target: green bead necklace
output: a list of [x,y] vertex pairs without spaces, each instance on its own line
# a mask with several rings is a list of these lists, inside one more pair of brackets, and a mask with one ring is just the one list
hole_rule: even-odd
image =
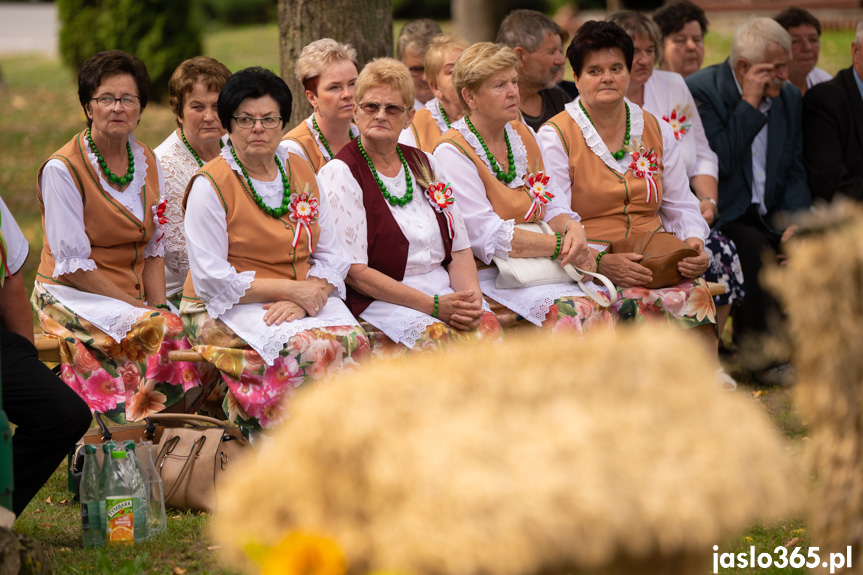
[[88,128],[86,136],[88,143],[96,158],[103,172],[110,182],[119,184],[121,187],[132,182],[134,173],[134,157],[128,140],[126,144],[128,159],[128,168],[126,173],[123,177],[115,174],[108,168],[107,163],[96,147],[91,135],[91,130]]
[[199,167],[203,167],[204,164],[198,155],[189,143],[186,138],[184,132],[182,128],[180,129],[182,140],[196,161]]
[[291,194],[291,188],[284,168],[276,155],[275,161],[281,175],[283,187],[283,197],[280,208],[271,208],[266,205],[262,197],[256,192],[251,179],[248,175],[246,170],[238,158],[232,146],[231,152],[234,159],[240,168],[247,181],[248,186],[255,201],[259,208],[267,214],[275,218],[280,218],[290,210]]
[[[332,160],[335,156],[329,146],[327,141],[317,123],[314,115],[313,114],[312,119],[313,126],[317,133],[321,142]],[[354,137],[349,127],[349,137],[352,141]]]
[[400,149],[397,145],[396,149],[399,157],[404,168],[406,180],[406,193],[402,198],[398,198],[390,194],[386,188],[368,155],[364,149],[360,138],[357,141],[360,152],[370,168],[378,185],[381,190],[384,197],[392,206],[404,206],[411,202],[413,195],[412,179],[410,173],[408,165]]
[[478,138],[481,145],[498,180],[502,181],[508,184],[512,182],[516,176],[516,172],[513,151],[506,130],[504,130],[505,141],[507,148],[507,159],[509,166],[508,172],[504,173],[481,136],[475,128],[469,118],[465,116],[466,124],[472,133]]
[[[626,150],[630,142],[630,113],[629,106],[625,105],[626,111],[626,128],[622,147],[618,151],[611,153],[613,158],[618,161],[622,160],[626,154]],[[579,106],[585,115],[591,123],[591,125],[595,127],[588,113],[579,99]]]
[[447,115],[442,105],[441,105],[439,101],[438,104],[439,110],[445,123],[447,127],[447,128],[451,128],[451,125]]

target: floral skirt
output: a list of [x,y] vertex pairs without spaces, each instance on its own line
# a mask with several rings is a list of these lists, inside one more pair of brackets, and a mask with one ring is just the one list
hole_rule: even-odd
[[306,382],[326,379],[355,367],[370,356],[369,341],[361,327],[354,325],[310,329],[296,334],[290,339],[272,365],[267,365],[256,351],[219,319],[213,319],[204,311],[182,314],[182,319],[195,350],[218,370],[227,388],[222,408],[230,421],[249,429],[270,429],[276,427],[287,415],[288,403],[300,386]]
[[501,338],[501,326],[494,313],[485,312],[481,318],[478,328],[472,331],[461,331],[450,327],[444,323],[436,322],[426,327],[421,336],[417,339],[413,348],[409,348],[403,344],[395,342],[379,329],[366,321],[360,321],[361,325],[368,335],[372,353],[375,359],[393,359],[411,354],[443,349],[454,343],[470,343],[484,340],[489,341],[495,341]]
[[169,350],[191,348],[185,337],[182,322],[178,316],[167,312],[142,309],[141,316],[122,340],[118,343],[98,328],[55,299],[46,289],[38,284],[31,298],[43,332],[59,339],[61,379],[75,391],[94,412],[99,412],[116,423],[138,420],[183,400],[186,391],[202,385],[195,363],[168,361]]
[[694,280],[688,279],[674,286],[657,289],[649,289],[642,287],[618,288],[618,300],[611,308],[617,320],[627,322],[668,323],[684,328],[691,328],[706,324],[715,324],[716,320],[715,306],[704,278]]
[[726,286],[726,293],[714,296],[715,307],[731,304],[738,306],[743,303],[745,296],[744,278],[738,254],[734,242],[718,231],[712,230],[705,244],[705,249],[710,257],[709,269],[704,273],[704,278],[708,281],[722,284]]
[[613,329],[614,317],[608,308],[604,308],[587,297],[578,297],[567,296],[555,299],[540,327],[535,325],[516,313],[490,298],[485,298],[505,331],[528,329],[549,330],[554,333],[561,330],[581,334],[594,328],[606,328]]

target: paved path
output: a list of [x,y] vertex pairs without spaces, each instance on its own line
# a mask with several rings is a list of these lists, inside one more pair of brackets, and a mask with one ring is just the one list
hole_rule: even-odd
[[40,53],[51,56],[58,55],[58,28],[56,6],[52,3],[0,3],[0,55],[19,53]]

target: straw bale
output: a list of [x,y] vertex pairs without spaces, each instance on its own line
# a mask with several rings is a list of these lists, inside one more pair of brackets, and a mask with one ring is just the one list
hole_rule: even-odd
[[776,521],[794,510],[800,493],[796,470],[766,414],[748,400],[716,388],[712,364],[697,337],[678,330],[631,328],[581,339],[560,334],[511,338],[503,344],[474,346],[372,365],[365,371],[303,393],[293,400],[291,417],[251,468],[230,475],[220,489],[220,508],[212,523],[213,535],[233,563],[244,565],[242,549],[250,541],[273,546],[291,531],[313,532],[334,539],[344,551],[352,574],[381,569],[416,575],[511,575],[585,572],[674,573],[704,572],[714,545],[757,520]]
[[802,416],[808,422],[810,439],[808,457],[817,477],[812,503],[810,529],[814,543],[822,548],[822,552],[845,552],[847,545],[853,546],[853,569],[844,572],[863,573],[863,224],[863,210],[858,203],[846,201],[820,207],[800,222],[799,239],[789,246],[789,261],[787,266],[770,268],[765,275],[767,282],[781,299],[788,314],[788,324],[794,347],[794,362],[797,372],[795,399]]

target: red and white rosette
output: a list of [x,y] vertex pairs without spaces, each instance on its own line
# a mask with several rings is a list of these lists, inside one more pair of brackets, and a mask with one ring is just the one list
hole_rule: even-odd
[[642,148],[633,154],[633,159],[629,167],[633,172],[636,177],[645,179],[647,184],[647,195],[646,202],[650,203],[652,193],[655,201],[658,202],[658,187],[656,182],[654,176],[658,171],[658,157],[653,148],[646,151]]
[[676,140],[680,140],[680,138],[688,133],[692,126],[691,120],[688,124],[686,120],[689,120],[688,105],[681,109],[681,105],[677,104],[668,116],[663,116],[663,120],[667,122],[673,129]]
[[[154,223],[159,225],[163,225],[167,223],[167,218],[165,214],[167,206],[167,200],[163,199],[158,205],[153,207],[154,217]],[[156,241],[158,243],[163,239],[164,235],[164,230]]]
[[529,174],[525,179],[529,187],[528,192],[532,200],[532,202],[524,217],[526,221],[530,222],[535,214],[537,219],[541,219],[544,207],[554,196],[546,187],[550,178],[541,171],[534,174]]
[[450,208],[455,202],[452,189],[448,184],[441,182],[430,184],[425,193],[431,205],[436,212],[444,214],[447,223],[449,238],[453,239],[454,235],[453,218]]
[[297,224],[297,229],[291,246],[296,249],[302,229],[305,228],[307,233],[310,253],[314,253],[312,232],[310,226],[317,221],[318,213],[318,199],[310,197],[307,192],[303,192],[297,193],[295,192],[291,194],[291,198],[289,219]]

